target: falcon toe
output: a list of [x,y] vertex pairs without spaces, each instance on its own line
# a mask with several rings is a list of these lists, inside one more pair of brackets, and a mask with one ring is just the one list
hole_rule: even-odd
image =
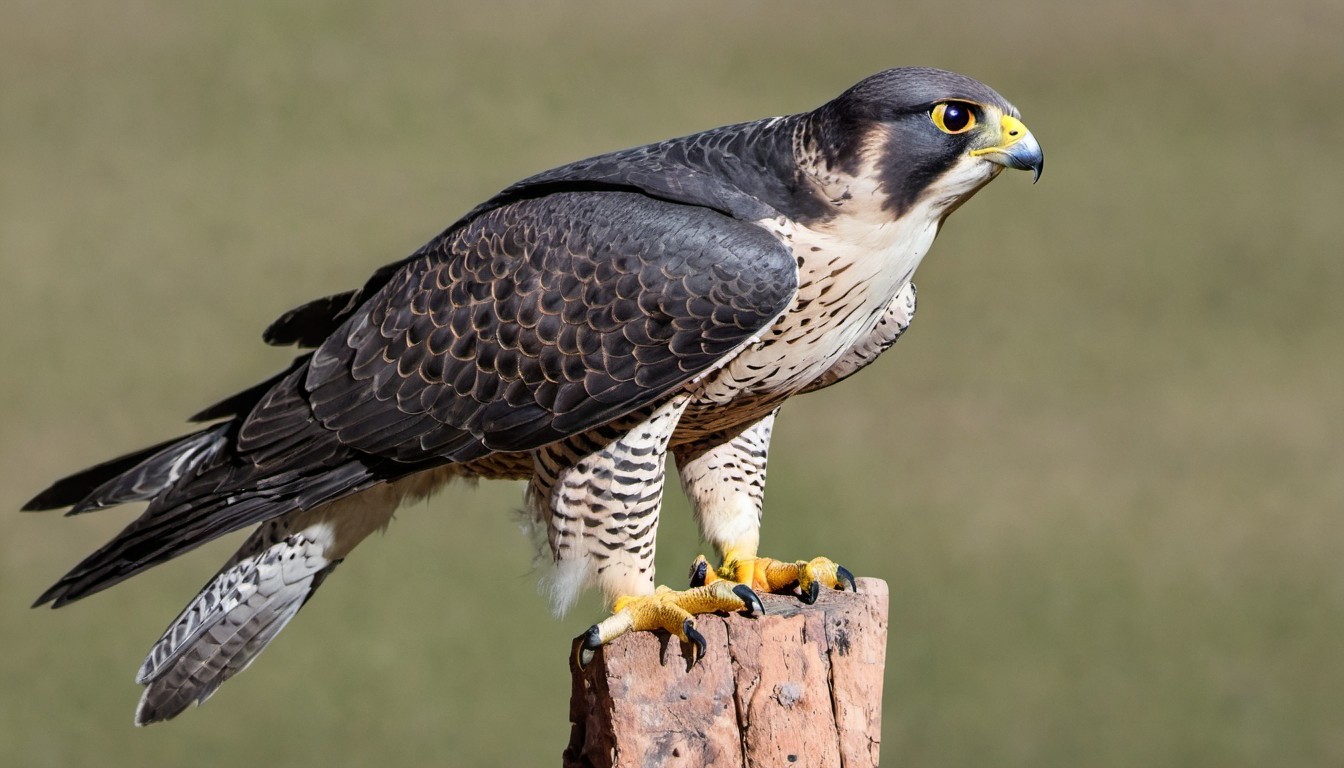
[[581,669],[589,664],[603,645],[630,631],[662,630],[679,638],[687,650],[688,667],[693,667],[704,656],[707,646],[704,636],[695,629],[695,615],[717,612],[744,612],[750,617],[764,612],[759,598],[749,586],[725,580],[720,580],[679,592],[661,585],[652,595],[623,597],[617,600],[612,615],[591,627],[578,638],[575,647],[575,661]]
[[772,593],[792,593],[796,590],[800,599],[807,604],[815,603],[823,589],[857,591],[855,578],[849,570],[825,557],[787,562],[762,557],[744,558],[727,557],[719,570],[712,569],[703,555],[696,558],[691,568],[690,581],[692,587],[715,584],[726,581],[749,585],[756,590]]

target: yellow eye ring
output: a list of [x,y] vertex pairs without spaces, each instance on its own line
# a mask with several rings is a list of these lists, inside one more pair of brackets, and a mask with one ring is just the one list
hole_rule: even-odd
[[932,121],[938,129],[948,134],[954,135],[964,133],[976,125],[975,113],[970,105],[959,102],[943,102],[934,106],[930,114]]

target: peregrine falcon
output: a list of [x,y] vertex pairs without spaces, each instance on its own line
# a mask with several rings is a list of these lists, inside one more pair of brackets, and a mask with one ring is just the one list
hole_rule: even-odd
[[[788,398],[835,384],[867,365],[900,338],[916,312],[913,275],[947,217],[1005,167],[1041,173],[1042,150],[1011,104],[977,80],[935,69],[898,67],[869,77],[813,111],[733,125],[583,160],[524,179],[480,204],[411,256],[377,270],[360,289],[315,300],[286,313],[264,330],[264,341],[303,350],[286,370],[195,415],[200,430],[100,464],[54,483],[25,506],[28,511],[68,507],[74,515],[129,502],[149,502],[142,515],[58,581],[36,601],[59,608],[231,532],[253,526],[251,536],[162,634],[140,669],[139,725],[172,718],[250,664],[361,540],[388,524],[396,507],[458,478],[526,479],[527,508],[552,565],[547,580],[558,611],[595,584],[613,612],[581,636],[581,662],[622,632],[664,628],[687,644],[694,660],[705,650],[693,616],[710,611],[760,610],[756,590],[793,591],[813,601],[822,589],[853,587],[853,576],[828,558],[782,562],[757,554],[769,440],[776,414]],[[654,546],[669,452],[718,568],[698,557],[688,590],[654,587]]]

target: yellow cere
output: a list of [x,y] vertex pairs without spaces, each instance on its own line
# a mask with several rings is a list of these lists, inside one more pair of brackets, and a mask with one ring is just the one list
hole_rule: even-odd
[[1014,145],[1028,135],[1029,131],[1023,122],[1012,116],[1004,115],[1000,121],[1000,143],[995,146],[975,150],[969,153],[972,156],[979,156],[995,152],[1000,152]]

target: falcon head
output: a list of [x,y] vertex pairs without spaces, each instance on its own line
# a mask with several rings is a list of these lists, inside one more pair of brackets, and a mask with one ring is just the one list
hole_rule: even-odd
[[868,77],[816,111],[825,126],[820,132],[820,153],[830,173],[869,180],[884,212],[899,216],[923,202],[946,215],[1005,168],[1031,170],[1038,179],[1044,166],[1041,146],[1019,118],[1018,110],[995,91],[976,80],[952,72],[928,68],[896,68]]

